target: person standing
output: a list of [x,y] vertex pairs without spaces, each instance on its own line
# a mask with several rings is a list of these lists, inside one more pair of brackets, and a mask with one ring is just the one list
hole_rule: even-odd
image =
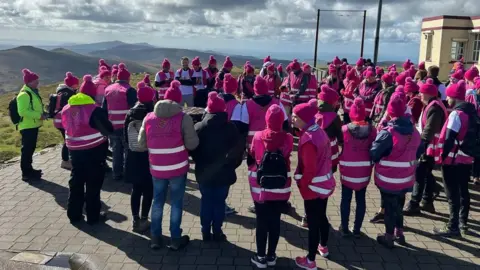
[[317,252],[323,257],[329,257],[329,251],[327,246],[330,226],[326,213],[328,199],[333,193],[335,189],[335,178],[331,171],[331,158],[330,141],[327,135],[315,122],[315,116],[318,111],[316,104],[316,100],[310,100],[309,102],[298,105],[294,107],[292,115],[292,122],[294,126],[300,130],[298,149],[298,165],[294,177],[304,202],[305,209],[308,220],[308,255],[304,257],[297,257],[295,260],[297,266],[304,269],[317,269],[315,259]]
[[344,87],[345,88],[341,90],[340,94],[342,95],[343,101],[343,122],[346,124],[350,123],[349,112],[352,105],[354,101],[354,97],[353,95],[354,91],[357,87],[359,85],[360,81],[356,75],[355,76],[355,71],[352,67],[352,69],[346,73],[346,78],[345,78],[343,83]]
[[22,180],[25,181],[40,180],[43,171],[32,168],[33,156],[36,148],[39,130],[42,125],[44,120],[47,119],[47,115],[43,110],[44,106],[38,90],[39,80],[39,76],[35,73],[27,69],[22,69],[24,84],[16,98],[16,102],[18,114],[20,117],[20,121],[17,125],[17,129],[20,131],[21,137],[21,157],[20,166],[22,173]]
[[301,66],[297,59],[294,59],[289,65],[292,71],[288,76],[287,87],[289,91],[290,95],[290,99],[293,105],[303,103],[309,101],[309,96],[305,93],[308,87],[308,77],[304,75],[303,70],[302,72]]
[[370,120],[370,116],[372,112],[374,104],[374,100],[378,93],[381,89],[381,85],[377,81],[375,77],[375,72],[368,70],[365,73],[365,78],[354,92],[354,96],[362,98],[364,100],[365,108],[367,115],[367,120]]
[[157,87],[159,100],[163,100],[164,98],[165,93],[168,89],[170,87],[170,83],[174,80],[175,75],[174,74],[170,69],[170,64],[169,59],[165,58],[162,63],[162,70],[157,73],[155,77],[155,87]]
[[168,248],[176,251],[186,246],[191,238],[182,234],[181,224],[183,212],[183,200],[185,192],[187,175],[189,168],[188,151],[192,151],[198,146],[199,140],[195,131],[192,118],[183,112],[183,107],[179,104],[182,100],[181,83],[175,80],[171,84],[165,95],[165,99],[156,103],[154,111],[148,114],[143,121],[138,140],[139,146],[148,149],[150,164],[150,171],[152,175],[154,197],[151,218],[151,249],[160,249],[163,243],[162,232],[162,226],[163,212],[168,192],[170,188],[170,203],[171,207],[170,218],[170,225],[171,241]]
[[213,55],[210,55],[208,63],[208,67],[203,70],[208,74],[208,77],[206,87],[208,90],[209,91],[213,90],[215,85],[215,81],[217,74],[219,71],[217,67],[217,61]]
[[68,104],[62,109],[62,124],[65,129],[66,139],[66,143],[71,156],[72,166],[71,177],[69,183],[69,193],[67,209],[67,215],[71,223],[75,224],[83,220],[83,209],[85,204],[87,223],[92,225],[106,220],[106,215],[101,212],[101,199],[100,195],[105,175],[104,162],[105,164],[108,145],[107,136],[111,134],[114,130],[112,124],[108,119],[106,112],[101,108],[95,105],[95,101],[96,87],[92,80],[92,75],[85,75],[79,93],[73,96],[68,100]]
[[225,74],[230,74],[233,67],[233,64],[229,56],[226,56],[225,60],[223,64],[222,70],[219,71],[215,80],[215,85],[214,87],[217,92],[221,92],[223,91],[222,86],[223,88],[223,82]]
[[109,71],[106,67],[102,66],[99,71],[99,73],[95,79],[93,81],[97,88],[95,97],[96,105],[101,106],[105,97],[105,91],[107,87],[111,84],[112,78],[112,72]]
[[372,111],[370,114],[370,119],[372,119],[373,125],[376,126],[380,123],[383,118],[386,111],[387,106],[391,96],[394,92],[396,87],[395,86],[393,78],[390,73],[385,73],[387,74],[382,75],[381,79],[382,89],[376,96],[374,100],[374,106]]
[[[251,262],[259,268],[274,267],[277,261],[276,250],[280,235],[280,230],[281,214],[285,208],[291,193],[290,157],[293,150],[293,136],[283,130],[284,113],[280,107],[276,104],[269,107],[265,116],[266,125],[266,129],[255,134],[252,142],[252,146],[249,150],[249,155],[253,158],[246,160],[250,170],[249,179],[251,194],[254,201],[256,212],[256,235],[257,253],[251,258]],[[263,182],[259,177],[263,179],[267,178],[272,179],[270,183]],[[273,159],[278,162],[270,163]],[[276,157],[271,159],[267,157]]]
[[182,95],[182,99],[179,104],[183,106],[194,107],[194,87],[195,83],[193,77],[194,70],[190,68],[189,61],[189,57],[183,57],[181,60],[182,67],[176,71],[174,78],[181,83],[180,88]]
[[279,94],[281,83],[282,83],[281,79],[277,73],[275,71],[275,64],[273,63],[267,67],[267,71],[265,75],[263,77],[267,82],[269,91],[268,89],[269,94],[273,97],[279,97],[280,92]]
[[62,135],[64,142],[62,149],[61,155],[62,159],[61,168],[71,170],[72,168],[71,162],[69,158],[69,154],[68,149],[65,142],[65,129],[63,128],[62,121],[61,112],[64,106],[68,104],[68,99],[76,93],[79,86],[79,79],[72,74],[71,72],[67,72],[64,80],[64,84],[59,85],[56,90],[56,94],[50,96],[49,105],[49,113],[50,117],[54,119],[54,127],[58,129]]
[[464,80],[460,80],[458,83],[450,85],[446,90],[447,100],[449,106],[453,109],[443,127],[441,131],[439,143],[443,147],[439,150],[441,158],[437,163],[442,164],[442,173],[446,196],[448,201],[450,215],[447,223],[441,228],[434,228],[433,233],[438,236],[451,237],[459,236],[461,234],[465,235],[468,231],[468,218],[470,207],[470,198],[468,182],[470,178],[470,174],[474,158],[466,153],[471,153],[476,145],[475,142],[478,138],[475,129],[472,129],[473,125],[478,125],[478,122],[472,124],[471,121],[478,121],[475,106],[469,102],[465,102],[466,84]]
[[206,88],[207,82],[209,78],[208,72],[202,68],[200,60],[198,56],[192,60],[192,64],[193,72],[192,79],[194,82],[194,106],[197,107],[205,108],[207,104],[209,90]]
[[133,232],[142,233],[149,229],[150,224],[148,219],[153,199],[153,188],[152,177],[149,166],[149,158],[147,149],[143,148],[138,145],[138,135],[143,121],[147,114],[153,112],[155,95],[156,91],[143,82],[137,84],[137,92],[138,102],[134,107],[130,109],[125,119],[124,130],[125,141],[128,142],[128,151],[126,156],[125,169],[127,182],[132,183],[131,204],[131,208],[133,220]]
[[402,209],[405,201],[405,194],[412,190],[415,180],[415,171],[417,160],[423,150],[420,135],[413,125],[409,117],[405,117],[406,105],[406,100],[400,95],[393,94],[388,104],[387,111],[390,120],[386,127],[379,132],[370,150],[370,155],[371,159],[375,164],[375,170],[374,177],[376,186],[379,188],[384,204],[385,233],[378,235],[377,240],[378,243],[388,248],[394,248],[394,240],[403,246],[405,243],[405,237],[403,233],[404,226]]
[[435,189],[435,180],[432,173],[436,161],[439,157],[438,145],[440,134],[443,124],[446,120],[448,115],[446,109],[441,101],[438,97],[438,89],[434,84],[432,79],[428,79],[426,83],[421,86],[419,90],[420,94],[420,98],[424,105],[424,108],[420,116],[420,120],[417,125],[417,129],[421,134],[421,138],[424,144],[427,145],[426,150],[420,158],[415,175],[415,183],[410,201],[404,210],[404,214],[410,216],[419,215],[421,210],[433,213],[435,212],[433,193]]
[[128,112],[137,102],[137,92],[134,88],[130,86],[130,74],[124,63],[119,64],[119,69],[116,82],[105,89],[105,98],[102,106],[108,113],[108,119],[113,123],[114,131],[110,138],[110,142],[112,146],[113,156],[113,178],[116,182],[122,180],[124,176],[124,161],[127,149],[125,146],[124,136],[123,132],[125,119]]
[[195,177],[199,185],[201,196],[201,202],[200,217],[202,228],[203,241],[225,241],[226,237],[222,230],[222,227],[225,216],[226,202],[230,186],[236,182],[237,178],[235,170],[240,156],[243,157],[243,150],[236,147],[239,136],[237,128],[228,118],[225,102],[215,91],[208,94],[206,113],[203,117],[202,121],[195,124],[195,129],[199,139],[199,145],[192,153],[192,157],[195,163]]

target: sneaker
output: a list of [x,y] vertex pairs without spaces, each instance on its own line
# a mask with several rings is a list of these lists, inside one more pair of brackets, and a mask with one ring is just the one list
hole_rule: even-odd
[[468,234],[468,231],[469,229],[467,225],[464,225],[460,224],[460,232],[462,236],[464,236]]
[[72,164],[70,160],[68,161],[63,161],[61,162],[61,166],[59,166],[63,169],[70,170],[72,170]]
[[431,213],[435,213],[435,208],[433,202],[427,202],[422,200],[422,202],[420,204],[420,208],[423,212],[424,211]]
[[213,234],[213,240],[216,242],[223,242],[227,241],[227,237],[222,231],[221,233],[217,233]]
[[41,175],[37,175],[30,173],[28,174],[22,174],[22,180],[26,182],[30,182],[37,181],[41,180]]
[[310,261],[306,258],[308,257],[297,257],[295,260],[296,265],[300,268],[308,270],[317,270],[316,262],[314,261]]
[[419,205],[415,203],[409,202],[405,209],[403,210],[403,214],[406,216],[417,216],[421,214],[421,209]]
[[149,218],[144,218],[134,221],[133,227],[133,231],[137,233],[143,233],[147,231],[150,227],[150,223],[148,219]]
[[329,255],[329,251],[327,246],[323,247],[324,246],[319,245],[317,249],[319,253],[323,258],[327,258]]
[[398,243],[398,244],[403,246],[407,244],[406,243],[405,235],[404,235],[402,230],[397,230],[396,228],[394,235],[394,241]]
[[358,239],[362,237],[363,234],[362,234],[360,230],[356,231],[354,228],[352,231],[353,236]]
[[266,269],[267,267],[267,262],[265,257],[259,257],[258,255],[254,255],[251,259],[251,261],[257,268],[262,269]]
[[225,205],[225,215],[230,215],[236,213],[236,212],[235,208],[233,208],[227,205]]
[[185,235],[178,238],[176,239],[172,239],[170,245],[169,244],[168,248],[174,251],[178,251],[178,250],[182,249],[187,246],[190,241],[190,240],[189,236]]
[[275,255],[271,256],[267,256],[266,258],[267,266],[272,267],[276,266],[277,256]]
[[154,250],[157,250],[162,248],[163,246],[163,236],[157,237],[152,236],[151,239],[150,248]]
[[390,249],[394,248],[394,240],[392,235],[385,234],[381,234],[377,236],[377,242],[387,248]]
[[248,207],[248,211],[252,213],[256,213],[256,210],[254,205]]
[[306,216],[304,216],[303,218],[302,216],[301,225],[302,227],[307,228],[308,226],[308,221]]
[[32,172],[30,172],[34,175],[39,176],[39,177],[43,175],[43,174],[42,170],[38,169],[32,169]]
[[345,230],[341,225],[338,230],[338,231],[343,238],[348,238],[352,236],[353,235],[351,231],[348,229]]
[[377,212],[371,220],[370,218],[370,222],[373,223],[380,223],[384,222],[384,213],[378,212]]
[[461,233],[459,229],[453,230],[448,227],[448,225],[446,225],[442,228],[434,228],[433,230],[433,234],[437,236],[446,237],[456,237],[461,236]]

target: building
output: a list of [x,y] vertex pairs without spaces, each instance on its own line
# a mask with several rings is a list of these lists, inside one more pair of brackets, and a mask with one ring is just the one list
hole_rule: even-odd
[[480,67],[480,16],[454,16],[444,15],[442,16],[430,17],[422,19],[419,62],[425,61],[427,68],[432,65],[436,65],[440,67],[439,79],[446,80],[453,65],[456,61],[463,57],[466,69],[472,65],[476,65]]

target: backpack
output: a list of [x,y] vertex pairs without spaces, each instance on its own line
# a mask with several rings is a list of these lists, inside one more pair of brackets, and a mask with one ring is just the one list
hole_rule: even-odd
[[145,152],[146,150],[138,144],[138,138],[140,129],[142,125],[142,121],[138,120],[134,120],[129,123],[127,129],[128,140],[128,144],[129,150],[133,151],[134,152]]
[[[467,155],[476,159],[480,158],[480,119],[476,112],[469,115],[469,123],[468,128],[462,143],[458,146],[460,150]],[[478,96],[477,99],[478,104]]]
[[287,182],[288,176],[288,170],[287,163],[281,151],[282,150],[273,151],[269,151],[265,150],[261,162],[258,166],[257,175],[257,182],[259,186],[265,189],[277,189],[284,188]]
[[57,114],[62,111],[63,107],[68,104],[68,101],[70,97],[74,94],[72,90],[67,88],[64,88],[60,90],[55,94],[51,94],[49,97],[48,113],[50,118],[54,118],[56,114]]
[[[22,118],[18,113],[17,96],[19,95],[15,95],[15,97],[10,100],[8,108],[11,121],[14,125],[18,125],[22,120]],[[28,94],[30,99],[30,105],[33,111],[33,102],[32,95],[30,92],[26,91],[23,91]]]

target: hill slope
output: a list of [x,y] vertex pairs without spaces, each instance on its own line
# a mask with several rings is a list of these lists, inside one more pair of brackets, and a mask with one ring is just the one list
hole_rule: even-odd
[[[26,67],[35,72],[41,77],[41,83],[46,84],[56,82],[63,79],[66,71],[70,71],[80,77],[87,73],[96,74],[98,63],[98,58],[86,56],[63,49],[57,49],[53,51],[49,51],[29,46],[24,46],[6,50],[0,51],[0,93],[5,92],[16,91],[22,83],[22,75],[21,70]],[[153,72],[157,70],[150,66],[127,61],[126,64],[131,73],[146,72]],[[106,59],[108,63],[113,63],[113,60]]]

